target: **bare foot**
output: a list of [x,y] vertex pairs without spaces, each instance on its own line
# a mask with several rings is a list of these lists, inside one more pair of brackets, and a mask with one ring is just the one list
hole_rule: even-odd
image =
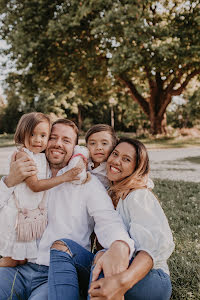
[[2,257],[0,260],[0,267],[14,267],[18,265],[18,261],[13,259],[10,257]]

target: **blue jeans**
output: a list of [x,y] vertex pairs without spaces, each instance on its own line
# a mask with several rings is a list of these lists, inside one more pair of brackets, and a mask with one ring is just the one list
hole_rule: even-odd
[[138,300],[169,300],[171,296],[172,290],[171,281],[169,275],[165,273],[162,269],[152,269],[147,275],[134,286],[129,290],[127,292],[125,295],[125,300],[133,300],[131,299]]
[[15,267],[5,267],[7,268],[1,267],[0,270],[0,299],[3,300],[9,300],[7,299],[17,300],[21,299],[25,300],[29,299],[30,300],[48,300],[48,287],[47,289],[48,281],[48,266],[39,265],[31,263],[27,263],[27,264]]
[[59,300],[68,299],[79,300],[79,292],[85,297],[87,297],[88,287],[90,275],[90,271],[92,263],[94,256],[94,254],[88,251],[84,248],[75,242],[69,239],[62,239],[70,251],[71,255],[66,252],[61,251],[56,249],[51,249],[50,256],[49,276],[48,281],[48,300]]
[[[165,273],[162,269],[152,269],[147,275],[130,289],[126,292],[125,296],[125,300],[169,300],[172,292],[172,288],[170,279],[169,275]],[[94,267],[93,265],[91,269],[90,281],[91,283],[92,272]],[[102,271],[98,278],[103,278],[104,276]],[[87,300],[90,300],[89,294]],[[130,264],[132,261],[131,259]]]

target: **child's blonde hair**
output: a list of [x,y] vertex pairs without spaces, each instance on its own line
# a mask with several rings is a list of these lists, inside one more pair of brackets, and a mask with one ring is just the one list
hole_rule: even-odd
[[25,139],[27,138],[29,139],[35,127],[40,123],[44,121],[48,122],[50,127],[51,127],[51,121],[48,115],[46,115],[40,112],[33,112],[25,114],[20,118],[20,119],[18,123],[14,137],[15,144],[18,145],[24,145],[25,143]]

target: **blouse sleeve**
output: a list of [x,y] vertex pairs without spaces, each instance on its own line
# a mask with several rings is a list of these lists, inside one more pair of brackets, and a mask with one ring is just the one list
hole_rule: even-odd
[[129,216],[130,235],[135,242],[135,246],[137,251],[143,250],[150,254],[154,262],[153,263],[165,260],[166,261],[174,250],[174,246],[172,234],[166,217],[157,199],[152,192],[147,189],[137,190],[130,193],[124,201],[126,201],[126,212]]
[[114,208],[111,200],[102,184],[93,175],[91,181],[84,185],[89,194],[87,198],[87,206],[89,215],[94,219],[95,223],[94,230],[101,245],[105,248],[109,248],[112,243],[117,240],[121,240],[126,242],[129,246],[130,250],[130,259],[135,251],[134,242],[129,236],[120,215]]

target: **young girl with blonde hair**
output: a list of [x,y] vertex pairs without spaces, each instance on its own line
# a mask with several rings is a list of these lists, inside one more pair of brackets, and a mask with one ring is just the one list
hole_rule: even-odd
[[81,165],[66,172],[63,175],[46,179],[47,178],[48,166],[44,151],[47,145],[51,129],[51,122],[48,116],[39,112],[32,112],[22,116],[18,124],[14,138],[16,145],[20,148],[16,155],[16,159],[26,156],[29,156],[35,163],[38,171],[37,176],[35,175],[27,178],[24,182],[17,185],[14,189],[12,196],[4,206],[0,210],[0,255],[4,257],[0,259],[0,267],[13,267],[19,264],[24,264],[27,259],[34,259],[37,255],[37,248],[36,239],[40,238],[47,224],[47,199],[45,191],[67,181],[79,179],[77,175],[81,172]]

